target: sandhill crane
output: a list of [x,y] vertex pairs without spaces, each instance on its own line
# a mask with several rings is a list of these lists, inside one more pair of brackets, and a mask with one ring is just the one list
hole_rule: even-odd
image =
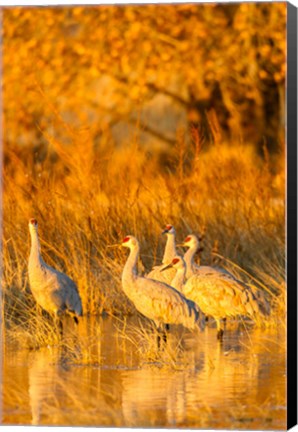
[[174,267],[177,271],[176,275],[172,281],[172,285],[183,293],[187,299],[191,299],[198,305],[202,312],[208,316],[213,316],[216,322],[218,331],[217,335],[218,339],[222,339],[223,335],[223,330],[221,326],[221,318],[230,317],[234,317],[238,315],[247,316],[256,319],[263,312],[256,298],[248,286],[238,280],[234,279],[223,273],[212,273],[196,274],[192,276],[183,284],[183,280],[186,272],[184,260],[177,255],[167,267],[169,268]]
[[217,267],[205,266],[198,266],[194,261],[194,256],[200,247],[199,240],[195,234],[189,234],[184,241],[180,246],[187,247],[188,249],[184,255],[184,259],[186,264],[186,279],[188,279],[195,274],[202,274],[200,275],[209,274],[221,274],[223,273],[235,279],[233,275],[225,270]]
[[36,301],[42,308],[54,317],[55,322],[58,324],[62,333],[62,323],[60,318],[63,313],[67,313],[72,316],[76,324],[78,323],[78,316],[82,316],[82,305],[76,284],[65,274],[56,270],[45,263],[41,255],[38,233],[38,225],[36,219],[30,219],[29,224],[29,230],[31,238],[31,249],[29,259],[28,267],[30,288]]
[[[184,253],[184,258],[186,266],[186,279],[195,274],[202,275],[209,275],[211,274],[221,276],[221,274],[225,274],[226,276],[231,278],[240,284],[244,284],[232,274],[223,268],[206,266],[199,266],[194,263],[194,256],[197,251],[200,247],[198,238],[194,234],[189,234],[181,245],[189,248],[185,254]],[[270,311],[270,305],[266,298],[265,293],[259,290],[258,288],[251,284],[245,284],[245,288],[249,291],[251,298],[257,301],[259,309],[263,315],[269,315]],[[207,314],[206,317],[207,320]]]
[[[163,324],[169,325],[172,324],[181,324],[187,328],[193,329],[198,325],[203,329],[203,323],[200,311],[193,301],[186,299],[183,294],[172,287],[162,282],[148,278],[138,276],[136,268],[140,248],[138,240],[134,236],[130,235],[123,239],[121,245],[125,247],[129,248],[130,252],[122,273],[122,286],[124,291],[127,296],[134,304],[138,311],[149,319],[153,320],[159,332],[161,333]],[[158,347],[160,342],[160,337],[158,334]],[[163,332],[165,342],[166,338],[165,332]]]
[[162,234],[166,235],[167,239],[164,253],[162,261],[162,265],[158,266],[154,266],[152,270],[145,276],[148,278],[158,280],[165,283],[170,284],[176,272],[175,268],[172,268],[165,272],[160,272],[166,265],[170,263],[177,253],[175,243],[175,238],[176,232],[174,226],[167,224]]
[[180,256],[176,255],[171,262],[171,263],[166,266],[160,270],[162,272],[166,270],[171,268],[175,268],[176,272],[170,284],[171,286],[180,292],[183,293],[183,286],[186,280],[186,264],[184,259]]

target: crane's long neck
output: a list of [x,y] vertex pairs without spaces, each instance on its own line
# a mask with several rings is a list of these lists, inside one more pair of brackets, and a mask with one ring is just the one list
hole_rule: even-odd
[[186,277],[187,279],[193,275],[194,273],[194,264],[195,266],[194,260],[194,256],[196,252],[198,249],[198,245],[193,245],[188,249],[184,255],[184,260],[186,264]]
[[162,262],[163,264],[167,264],[172,261],[173,258],[177,255],[176,251],[175,242],[175,235],[173,234],[167,234],[167,240],[166,244],[163,258]]
[[184,268],[178,268],[174,277],[171,282],[171,286],[175,288],[177,290],[181,292],[183,291],[183,287],[185,280],[186,269]]
[[37,231],[36,229],[30,229],[31,243],[31,247],[29,259],[29,264],[34,265],[39,265],[43,262],[42,259],[40,249],[40,244]]
[[135,245],[134,247],[130,248],[130,252],[127,260],[122,273],[122,281],[129,281],[133,279],[137,276],[137,263],[139,252],[139,245]]

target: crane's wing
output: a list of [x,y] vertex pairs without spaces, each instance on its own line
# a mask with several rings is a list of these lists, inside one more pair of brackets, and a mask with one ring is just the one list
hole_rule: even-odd
[[60,283],[61,285],[61,289],[65,290],[65,303],[67,308],[70,312],[74,312],[76,315],[81,316],[83,315],[82,304],[80,296],[78,290],[77,286],[73,280],[69,278],[66,274],[62,273],[60,273],[58,277],[59,277]]
[[196,322],[199,318],[199,309],[193,302],[185,298],[183,294],[182,294],[172,287],[159,281],[145,278],[137,278],[136,283],[135,292],[131,299],[134,303],[137,309],[144,315],[152,319],[156,322],[162,322],[170,324],[182,324],[187,327],[193,328]]
[[252,296],[244,283],[231,278],[229,276],[222,273],[221,275],[217,274],[195,275],[190,278],[186,283],[183,290],[184,294],[197,303],[204,313],[216,317],[220,317],[242,315],[248,315],[253,317],[257,310]]
[[169,268],[162,272],[161,270],[167,265],[163,265],[161,266],[155,266],[152,271],[148,273],[144,278],[151,279],[163,282],[169,285],[171,284],[171,282],[175,276],[177,270],[173,268]]
[[63,308],[79,316],[82,316],[82,305],[80,296],[78,290],[77,286],[73,280],[65,274],[47,265],[46,264],[45,269],[47,278],[50,283],[52,291],[56,291],[55,292],[56,297],[62,299],[64,304]]
[[195,266],[194,270],[196,275],[203,276],[220,276],[224,275],[233,279],[236,280],[236,278],[231,273],[224,269],[219,267],[203,266]]

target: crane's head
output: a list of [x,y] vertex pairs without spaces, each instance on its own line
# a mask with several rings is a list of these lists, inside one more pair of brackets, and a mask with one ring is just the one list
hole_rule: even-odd
[[178,270],[181,269],[185,269],[185,262],[183,258],[179,256],[175,256],[171,262],[171,263],[166,266],[160,270],[161,272],[169,268],[174,268]]
[[138,245],[138,241],[134,236],[130,235],[128,235],[122,240],[121,245],[122,246],[127,247],[131,249],[137,247]]
[[175,227],[174,229],[173,225],[168,224],[164,227],[166,228],[162,231],[162,234],[167,234],[174,235],[176,234]]
[[36,230],[38,226],[37,220],[33,218],[29,220],[29,229],[34,229]]
[[189,234],[184,240],[181,246],[184,246],[190,248],[195,247],[199,248],[199,239],[196,235],[192,234]]

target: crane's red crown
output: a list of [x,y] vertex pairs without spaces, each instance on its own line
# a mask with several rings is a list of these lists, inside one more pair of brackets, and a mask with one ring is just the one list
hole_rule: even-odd
[[166,230],[168,231],[172,229],[172,225],[166,225]]
[[33,218],[31,219],[30,220],[30,224],[35,225],[33,226],[37,226],[37,220]]
[[175,258],[172,260],[172,264],[175,264],[179,262],[181,260],[179,258]]
[[190,241],[191,239],[191,237],[189,236],[187,236],[184,241],[185,243]]
[[125,237],[122,241],[122,243],[128,242],[130,239],[130,237],[129,236]]

